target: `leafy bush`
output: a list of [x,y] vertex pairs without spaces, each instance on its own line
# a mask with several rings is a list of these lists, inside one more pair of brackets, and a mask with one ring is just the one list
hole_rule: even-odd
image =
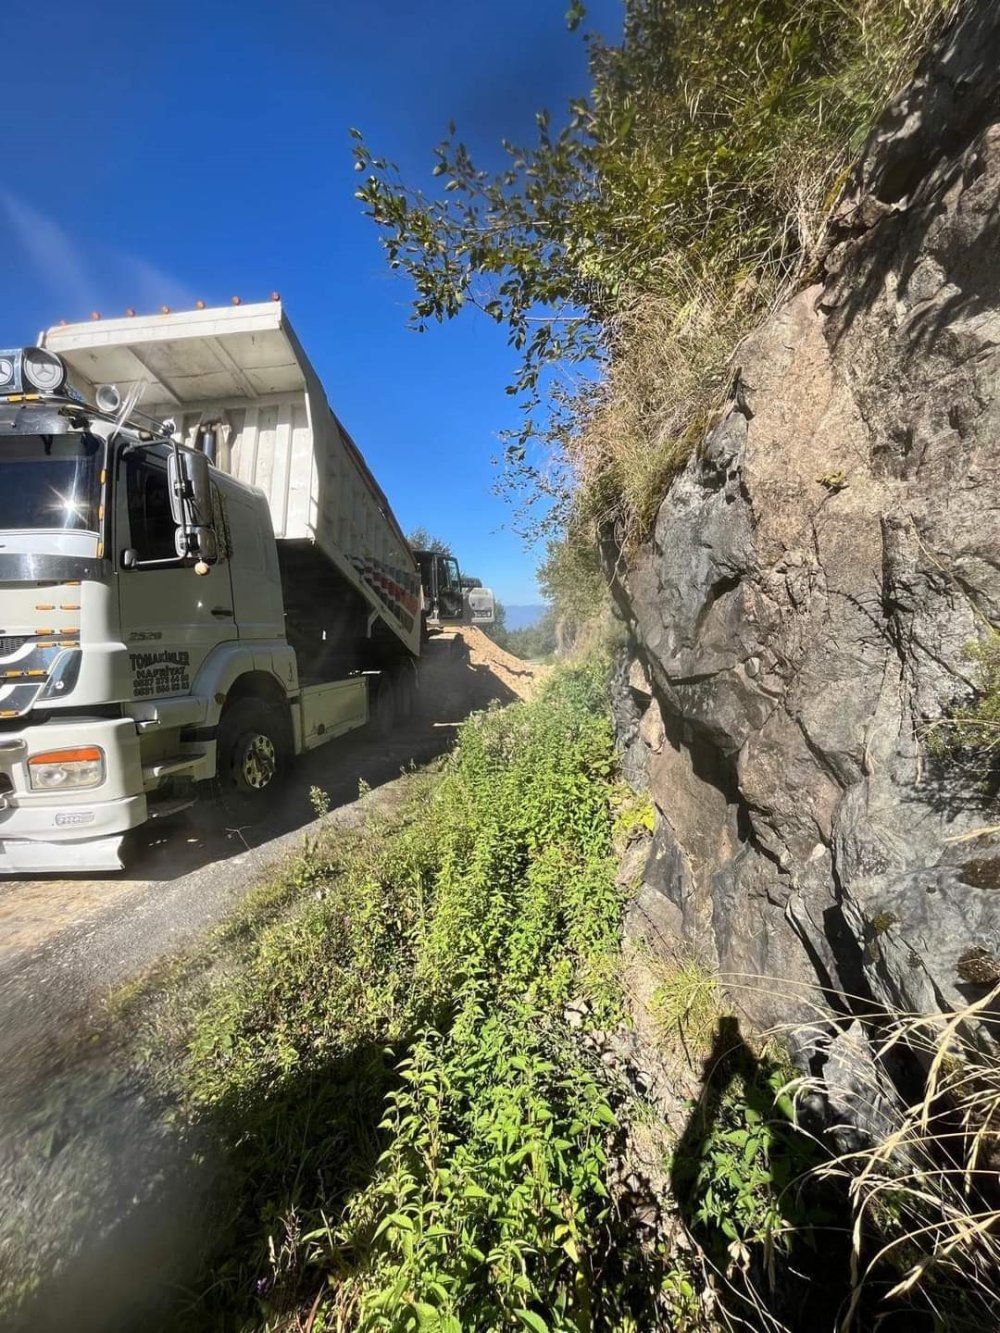
[[672,1183],[686,1218],[716,1271],[729,1279],[736,1270],[767,1289],[769,1275],[772,1288],[777,1255],[786,1257],[811,1242],[811,1227],[828,1219],[816,1198],[802,1198],[805,1174],[823,1157],[816,1143],[796,1128],[793,1104],[784,1090],[794,1073],[786,1063],[771,1056],[759,1057],[744,1043],[727,1032],[732,1019],[722,1021],[705,1087],[674,1157]]
[[318,1290],[312,1328],[576,1327],[595,1319],[628,1329],[634,1284],[647,1263],[612,1212],[604,1179],[606,1146],[616,1120],[603,1067],[587,1058],[556,1021],[567,998],[586,995],[596,1022],[612,1023],[620,1009],[613,973],[622,903],[615,881],[613,752],[601,664],[562,670],[536,702],[488,712],[464,725],[459,746],[436,785],[420,793],[402,828],[370,827],[340,874],[296,917],[264,929],[242,967],[222,980],[195,1018],[183,1076],[187,1113],[220,1134],[239,1184],[240,1222],[210,1294],[184,1313],[185,1327],[236,1308],[256,1289],[259,1326],[276,1327]]
[[[213,1141],[226,1159],[210,1280],[178,1312],[178,1328],[440,1330],[703,1329],[757,1318],[769,1327],[800,1327],[807,1300],[832,1308],[850,1292],[849,1228],[831,1232],[828,1190],[809,1175],[817,1146],[797,1128],[787,1069],[772,1051],[754,1052],[724,1011],[717,982],[692,964],[660,976],[650,999],[653,1024],[669,1045],[680,1039],[692,1067],[704,1060],[702,1087],[682,1136],[661,1164],[679,1208],[686,1245],[678,1249],[672,1233],[643,1231],[610,1184],[625,1129],[651,1113],[597,1057],[597,1038],[624,1018],[619,947],[623,892],[616,886],[615,844],[651,822],[647,803],[621,803],[601,663],[560,670],[537,699],[470,720],[439,777],[422,783],[399,824],[375,818],[340,853],[337,873],[309,872],[309,900],[291,918],[270,918],[285,897],[265,892],[231,935],[239,952],[192,1017],[179,1092],[200,1152]],[[862,1313],[893,1284],[916,1311],[949,1301],[973,1328],[995,1256],[996,1065],[965,1038],[965,1022],[995,1008],[995,989],[969,1013],[937,1026],[915,1019],[886,1040],[924,1041],[931,1071],[925,1099],[900,1109],[897,1134],[870,1151],[826,1166],[824,1180],[849,1181],[858,1210],[855,1304]],[[998,960],[978,953],[966,961],[971,983],[995,987]],[[564,1011],[580,1014],[590,1046],[562,1022]]]

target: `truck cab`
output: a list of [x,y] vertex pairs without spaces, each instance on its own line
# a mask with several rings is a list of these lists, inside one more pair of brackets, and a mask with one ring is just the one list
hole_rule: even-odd
[[198,460],[205,523],[177,493],[192,470],[175,466],[182,453],[168,435],[109,417],[68,393],[5,395],[0,411],[0,873],[118,869],[123,835],[155,813],[169,812],[176,779],[191,784],[216,777],[220,712],[216,699],[235,702],[253,671],[274,704],[286,707],[297,691],[296,658],[284,639],[281,585],[266,501]]

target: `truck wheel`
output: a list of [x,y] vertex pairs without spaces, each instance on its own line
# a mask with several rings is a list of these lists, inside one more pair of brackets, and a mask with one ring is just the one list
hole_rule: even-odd
[[390,671],[383,671],[379,677],[377,692],[374,704],[374,716],[375,730],[378,735],[384,737],[390,735],[398,720],[398,711],[399,697],[396,675]]
[[407,722],[412,719],[416,704],[416,678],[414,670],[408,666],[404,666],[398,669],[395,680],[397,720],[401,722]]
[[287,756],[286,728],[278,710],[257,699],[247,698],[237,702],[224,713],[218,727],[216,768],[219,791],[227,810],[242,817],[251,817],[263,812],[281,777]]
[[387,669],[381,674],[374,712],[376,728],[379,735],[386,736],[397,726],[410,720],[414,712],[416,699],[416,679],[412,666],[398,665]]

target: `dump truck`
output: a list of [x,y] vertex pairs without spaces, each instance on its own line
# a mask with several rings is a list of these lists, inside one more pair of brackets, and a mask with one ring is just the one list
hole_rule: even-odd
[[[446,595],[459,569],[427,567],[427,586],[385,495],[335,413],[278,300],[263,303],[62,325],[40,335],[36,346],[0,351],[0,874],[121,869],[123,840],[128,830],[201,801],[220,799],[245,822],[268,807],[289,761],[373,719],[389,733],[413,708],[421,648],[429,634],[473,617],[469,599]],[[492,596],[485,590],[476,620],[492,619]]]

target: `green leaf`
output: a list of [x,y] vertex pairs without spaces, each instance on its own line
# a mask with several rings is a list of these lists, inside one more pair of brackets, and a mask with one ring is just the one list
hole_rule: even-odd
[[536,1313],[523,1308],[514,1309],[515,1315],[525,1328],[532,1330],[532,1333],[549,1333],[549,1326],[543,1318]]

